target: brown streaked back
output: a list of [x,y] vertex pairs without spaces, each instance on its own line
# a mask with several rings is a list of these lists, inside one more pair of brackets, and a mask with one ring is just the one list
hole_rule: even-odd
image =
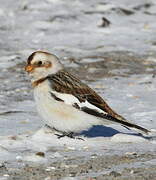
[[78,98],[80,102],[85,102],[86,100],[90,103],[94,105],[110,115],[122,121],[127,121],[126,119],[121,116],[111,109],[105,101],[93,90],[88,86],[72,75],[66,71],[64,70],[62,70],[57,73],[53,75],[48,76],[48,80],[53,83],[51,83],[54,90],[61,93],[71,94]]

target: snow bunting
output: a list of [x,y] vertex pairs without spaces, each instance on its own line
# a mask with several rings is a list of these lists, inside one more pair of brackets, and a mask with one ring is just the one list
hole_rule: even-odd
[[142,127],[132,123],[128,121],[124,118],[111,109],[103,99],[93,90],[88,86],[82,82],[77,78],[66,71],[56,56],[47,52],[37,51],[29,55],[25,69],[31,77],[32,85],[34,89],[34,96],[38,112],[42,118],[45,124],[54,129],[63,133],[59,137],[67,136],[72,137],[73,133],[80,132],[89,128],[95,125],[110,124],[108,123],[112,122],[118,123],[126,127],[132,128],[140,131],[144,133],[148,133],[149,131]]

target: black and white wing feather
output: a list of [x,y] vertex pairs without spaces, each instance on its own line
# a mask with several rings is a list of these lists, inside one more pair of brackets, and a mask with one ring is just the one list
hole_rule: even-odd
[[145,133],[146,133],[150,132],[148,130],[142,127],[132,123],[126,120],[126,119],[119,115],[109,107],[105,101],[93,90],[88,86],[75,77],[64,70],[62,70],[57,73],[49,76],[46,78],[49,80],[52,90],[51,94],[56,100],[61,101],[74,107],[86,113],[97,117],[100,118],[106,119],[114,122],[119,123],[124,126],[137,129]]

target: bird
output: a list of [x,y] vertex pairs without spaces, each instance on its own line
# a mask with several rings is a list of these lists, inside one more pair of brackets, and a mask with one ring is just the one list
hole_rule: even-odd
[[55,55],[48,52],[40,51],[36,51],[31,54],[28,58],[25,66],[25,70],[30,76],[32,86],[34,90],[34,97],[36,104],[37,110],[42,119],[44,124],[60,133],[61,134],[55,134],[60,138],[67,136],[74,139],[74,133],[79,133],[85,130],[87,130],[95,125],[106,125],[112,123],[117,123],[125,127],[141,132],[141,134],[148,134],[150,131],[147,129],[131,122],[115,112],[106,102],[106,101],[91,88],[86,84],[76,77],[67,71],[60,61],[60,59]]

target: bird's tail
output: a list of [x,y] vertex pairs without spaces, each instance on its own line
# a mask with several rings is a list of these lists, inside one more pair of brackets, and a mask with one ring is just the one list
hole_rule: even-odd
[[138,129],[139,132],[147,134],[151,132],[149,130],[138,125],[132,123],[126,120],[126,119],[119,115],[116,116],[118,117],[114,117],[108,114],[103,114],[103,118],[110,120],[117,123],[122,124],[122,125],[131,129],[135,129],[137,131]]
[[139,132],[147,134],[151,132],[151,131],[148,130],[138,125],[132,123],[128,121],[124,118],[116,113],[112,111],[113,112],[112,114],[104,113],[100,113],[95,110],[96,111],[92,110],[92,111],[88,108],[87,107],[83,107],[82,109],[81,107],[81,110],[91,115],[93,115],[100,118],[111,121],[117,123],[118,123],[127,128],[134,129],[137,131],[139,131]]

